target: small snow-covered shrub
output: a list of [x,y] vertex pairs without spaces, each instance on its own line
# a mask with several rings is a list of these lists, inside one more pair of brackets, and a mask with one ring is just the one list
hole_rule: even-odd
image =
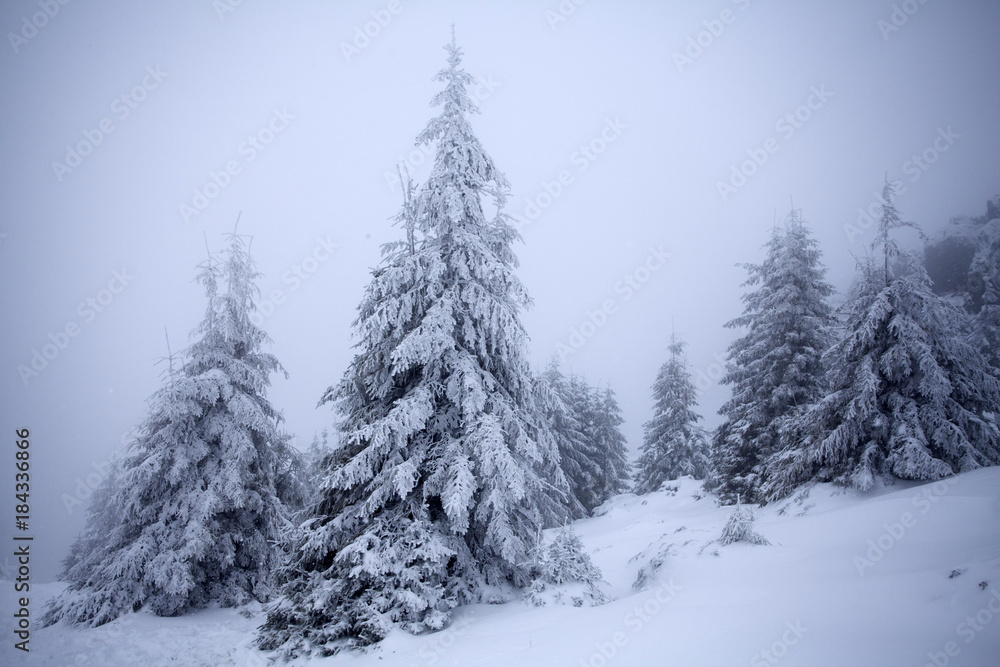
[[548,603],[595,606],[606,603],[610,599],[598,588],[603,581],[602,574],[584,550],[581,540],[568,526],[558,532],[552,542],[540,549],[532,583],[527,594],[528,599],[537,606],[542,606]]
[[753,523],[755,519],[752,509],[739,504],[736,509],[727,521],[719,541],[723,547],[736,542],[747,542],[758,545],[770,545],[769,541],[753,530]]

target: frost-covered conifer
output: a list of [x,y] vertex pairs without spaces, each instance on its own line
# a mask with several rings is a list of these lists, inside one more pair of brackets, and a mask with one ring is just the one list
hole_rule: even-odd
[[551,542],[541,547],[537,562],[537,571],[527,595],[528,599],[537,606],[542,606],[550,602],[571,604],[575,606],[595,606],[607,602],[609,598],[600,588],[604,581],[600,569],[595,566],[585,550],[581,541],[569,526],[557,530]]
[[719,540],[722,547],[738,542],[746,542],[756,545],[770,545],[769,541],[753,529],[755,518],[752,508],[739,504],[729,517]]
[[[276,463],[286,457],[287,437],[278,427],[280,415],[265,398],[271,372],[282,370],[276,358],[260,350],[269,337],[250,320],[254,307],[256,270],[241,237],[231,236],[226,260],[221,266],[210,259],[199,276],[209,299],[205,318],[194,334],[197,340],[181,354],[182,367],[169,375],[163,387],[150,399],[150,414],[90,507],[88,525],[65,564],[66,591],[52,602],[43,619],[47,625],[59,620],[96,626],[143,607],[159,615],[176,615],[214,603],[231,607],[252,600],[267,600],[271,593],[271,575],[279,563],[279,544],[285,527],[283,509],[275,489]],[[225,279],[226,292],[218,291],[218,278]]]
[[709,448],[707,435],[697,422],[702,418],[694,410],[698,398],[684,354],[684,342],[672,333],[669,347],[670,357],[661,367],[653,386],[654,416],[644,426],[644,439],[637,462],[635,492],[641,495],[658,490],[664,482],[688,475],[696,479],[705,479],[709,468]]
[[530,300],[513,272],[517,262],[511,246],[518,236],[503,211],[508,185],[474,134],[466,116],[477,111],[466,90],[472,79],[461,67],[461,52],[452,38],[447,65],[436,77],[445,87],[431,102],[442,109],[416,141],[437,146],[434,166],[427,182],[415,192],[411,187],[401,216],[408,238],[384,247],[384,258],[365,291],[354,326],[358,351],[342,380],[322,397],[342,414],[340,443],[332,455],[321,493],[289,569],[284,599],[271,608],[259,639],[260,647],[290,655],[315,651],[326,654],[379,641],[394,625],[415,633],[447,626],[453,606],[473,601],[498,600],[529,582],[529,561],[544,521],[542,506],[551,495],[551,482],[538,472],[558,463],[558,453],[536,405],[536,383],[527,361],[526,336],[518,315]]
[[625,492],[629,487],[631,473],[625,436],[621,431],[621,425],[625,422],[613,390],[609,387],[592,389],[592,399],[590,403],[590,429],[602,461],[601,471],[593,496],[584,504],[591,504],[595,507],[617,494]]
[[540,403],[550,431],[559,451],[559,466],[569,486],[569,491],[566,495],[566,519],[577,519],[586,516],[590,512],[582,503],[577,492],[580,487],[593,482],[597,477],[596,465],[591,462],[589,457],[591,446],[584,432],[584,417],[577,408],[568,380],[559,368],[558,361],[553,359],[540,378]]
[[820,398],[825,388],[824,368],[821,359],[829,344],[833,317],[826,300],[834,292],[826,280],[817,245],[798,211],[793,210],[786,219],[784,227],[773,230],[765,261],[761,265],[746,264],[749,276],[744,285],[758,287],[743,296],[744,314],[728,323],[726,327],[747,329],[747,333],[730,345],[726,373],[721,382],[732,386],[732,397],[719,411],[726,419],[714,433],[712,449],[712,478],[708,485],[725,502],[733,502],[739,496],[746,502],[759,502],[768,458],[795,444],[788,421],[796,419],[804,408]]
[[969,340],[969,322],[965,313],[931,291],[929,278],[919,262],[900,250],[891,234],[894,229],[913,224],[902,222],[894,205],[892,183],[886,183],[878,234],[872,246],[877,257],[864,262],[858,282],[846,307],[846,336],[830,351],[831,394],[818,405],[811,418],[824,429],[808,445],[813,474],[819,480],[847,484],[862,490],[870,489],[879,474],[914,480],[932,480],[1000,462],[1000,433],[996,423],[1000,384],[994,370]]
[[619,429],[623,421],[619,407],[610,388],[600,389],[592,387],[580,376],[572,373],[568,378],[560,371],[557,361],[553,360],[543,375],[543,380],[552,397],[547,406],[546,414],[559,450],[561,467],[569,486],[570,512],[575,519],[587,516],[596,507],[614,495],[626,490],[629,473],[625,438]]

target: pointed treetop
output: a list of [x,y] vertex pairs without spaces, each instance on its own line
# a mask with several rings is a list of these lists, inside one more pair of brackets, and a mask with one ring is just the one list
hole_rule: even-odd
[[[505,245],[518,237],[502,210],[510,186],[474,134],[468,115],[479,112],[467,89],[474,81],[473,77],[461,68],[461,50],[454,41],[445,47],[449,54],[449,64],[436,75],[435,79],[444,83],[444,88],[432,98],[431,105],[441,107],[440,114],[432,118],[416,140],[417,145],[436,144],[434,165],[427,184],[421,190],[417,212],[419,232],[427,232],[432,226],[440,233],[460,220],[462,226],[491,227],[495,241]],[[497,207],[497,214],[487,223],[482,210],[481,195],[488,195]],[[516,263],[507,250],[500,250],[506,261]],[[442,214],[431,215],[432,210]]]
[[921,238],[926,238],[916,223],[902,220],[894,204],[894,198],[896,194],[896,181],[889,181],[887,172],[881,198],[881,212],[877,233],[870,246],[873,252],[881,248],[883,259],[884,282],[887,287],[890,281],[889,276],[889,261],[902,253],[896,241],[891,238],[891,230],[907,227],[915,229]]
[[170,347],[168,331],[166,325],[164,325],[164,329],[166,344],[168,355],[168,375],[172,377],[174,372],[173,363],[173,355]]
[[683,354],[686,343],[678,336],[673,328],[673,320],[672,322],[672,329],[670,339],[670,343],[668,347],[671,357],[675,359]]
[[[455,33],[455,27],[452,23],[451,30],[451,42],[444,47],[448,54],[448,64],[449,66],[447,70],[442,70],[442,73],[447,72],[453,73],[458,72],[465,73],[459,69],[464,54],[462,50],[457,44]],[[439,73],[439,77],[442,75]]]
[[802,209],[795,209],[793,203],[785,220],[785,226],[787,230],[798,225],[803,225],[804,221],[802,217]]
[[[427,127],[417,138],[417,145],[431,143],[446,133],[448,124],[456,124],[467,125],[466,116],[480,111],[466,90],[474,81],[473,77],[461,68],[463,52],[456,42],[453,29],[451,42],[444,47],[448,54],[448,65],[435,75],[434,80],[445,82],[445,88],[433,97],[430,104],[432,107],[443,106],[442,114],[437,118],[431,120]],[[472,132],[468,128],[462,127],[463,132]]]

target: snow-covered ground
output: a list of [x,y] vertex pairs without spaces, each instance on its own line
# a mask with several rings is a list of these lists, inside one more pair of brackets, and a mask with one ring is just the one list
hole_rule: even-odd
[[[479,605],[459,609],[449,630],[417,638],[398,631],[369,652],[293,663],[361,667],[452,665],[681,666],[782,665],[874,667],[912,665],[997,667],[1000,663],[1000,469],[992,467],[933,484],[901,483],[863,495],[827,485],[812,486],[807,495],[756,510],[756,528],[772,545],[716,544],[732,508],[720,508],[690,480],[681,480],[675,493],[618,496],[599,509],[599,515],[573,525],[607,581],[606,592],[617,599],[600,607],[534,606],[520,602],[497,606]],[[258,607],[249,618],[234,610],[212,609],[178,618],[158,618],[145,613],[130,614],[98,629],[84,630],[60,625],[33,632],[30,660],[3,664],[76,665],[264,665],[267,661],[249,645],[262,616]],[[632,590],[639,569],[659,555],[664,560],[647,590]],[[52,584],[43,596],[54,594],[61,587]]]

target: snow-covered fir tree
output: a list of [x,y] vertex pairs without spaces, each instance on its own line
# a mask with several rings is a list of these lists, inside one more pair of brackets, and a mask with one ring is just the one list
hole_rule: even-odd
[[[466,90],[474,79],[461,68],[461,52],[452,37],[446,66],[436,77],[445,87],[431,102],[442,111],[417,138],[418,144],[437,144],[434,166],[427,182],[408,199],[401,215],[407,239],[385,246],[383,262],[373,273],[354,324],[358,352],[340,382],[321,399],[334,404],[342,417],[340,437],[311,518],[289,566],[283,599],[270,609],[258,641],[261,648],[291,655],[316,651],[323,654],[380,641],[394,625],[415,633],[447,626],[452,607],[474,601],[500,601],[528,583],[530,560],[545,520],[543,509],[557,482],[538,472],[558,465],[558,452],[536,405],[536,381],[527,362],[526,336],[518,315],[530,300],[514,273],[517,261],[511,246],[519,237],[502,210],[509,186],[473,133],[467,117],[477,110]],[[497,208],[488,216],[485,205]]]
[[672,332],[669,347],[670,357],[661,367],[653,386],[654,415],[644,426],[644,438],[639,457],[635,464],[635,493],[644,494],[658,490],[664,482],[688,475],[696,479],[705,479],[709,469],[709,446],[707,434],[697,423],[702,417],[695,412],[697,397],[684,352],[685,343]]
[[600,569],[595,566],[584,548],[582,542],[569,525],[556,530],[554,537],[548,544],[540,545],[533,580],[526,596],[536,607],[551,603],[578,606],[594,606],[606,603],[610,600],[600,587],[604,582]]
[[593,493],[589,496],[583,495],[585,506],[592,504],[591,510],[615,495],[626,491],[630,487],[631,467],[628,459],[627,442],[621,429],[624,419],[613,390],[609,387],[592,389],[588,423],[589,432],[602,461],[601,470]]
[[590,386],[583,377],[572,373],[568,378],[561,371],[557,360],[553,359],[541,377],[552,398],[546,403],[548,421],[559,450],[561,468],[569,485],[570,495],[569,512],[575,518],[587,517],[595,507],[627,488],[629,472],[625,439],[619,428],[623,422],[620,409],[610,388],[601,389]]
[[752,508],[739,504],[730,516],[718,541],[723,547],[738,542],[745,542],[757,545],[770,545],[769,541],[754,530],[753,526],[755,518]]
[[763,263],[745,265],[749,275],[744,285],[757,288],[744,295],[744,313],[728,323],[726,327],[746,329],[746,333],[730,345],[723,382],[732,386],[732,397],[719,411],[726,418],[713,435],[711,460],[713,471],[707,488],[715,491],[723,502],[730,503],[739,499],[751,503],[762,501],[761,488],[765,482],[767,458],[795,445],[793,424],[806,407],[824,395],[825,377],[822,355],[829,346],[834,319],[827,300],[834,290],[826,281],[817,244],[797,210],[791,210],[782,228],[775,227],[767,247],[767,255]]
[[822,430],[806,443],[809,467],[803,471],[808,477],[849,485],[862,490],[871,488],[879,474],[914,480],[932,480],[1000,462],[1000,434],[996,421],[1000,403],[1000,383],[993,368],[970,341],[969,320],[963,311],[932,292],[926,271],[914,257],[901,251],[891,232],[912,223],[903,223],[895,207],[893,184],[886,183],[877,237],[872,244],[873,256],[861,263],[860,275],[846,307],[846,335],[829,353],[831,392],[809,416]]
[[589,457],[591,445],[584,431],[584,415],[580,413],[568,379],[562,372],[556,359],[552,359],[540,378],[539,403],[559,452],[559,466],[569,486],[566,505],[566,519],[577,519],[588,515],[589,511],[582,503],[577,493],[578,488],[597,478],[598,472]]
[[[44,624],[62,621],[97,626],[142,607],[159,615],[176,615],[214,603],[227,607],[270,598],[272,575],[280,560],[279,544],[286,526],[283,508],[274,486],[278,462],[287,459],[288,436],[279,429],[280,415],[265,397],[271,373],[282,369],[276,357],[261,350],[269,338],[250,318],[255,308],[257,272],[242,238],[232,235],[226,260],[220,264],[210,258],[199,275],[209,300],[205,318],[194,334],[196,340],[181,354],[182,368],[169,374],[163,387],[151,398],[149,415],[89,508],[88,525],[66,561],[63,577],[70,585],[46,610]],[[219,291],[219,278],[225,280],[226,292]]]

